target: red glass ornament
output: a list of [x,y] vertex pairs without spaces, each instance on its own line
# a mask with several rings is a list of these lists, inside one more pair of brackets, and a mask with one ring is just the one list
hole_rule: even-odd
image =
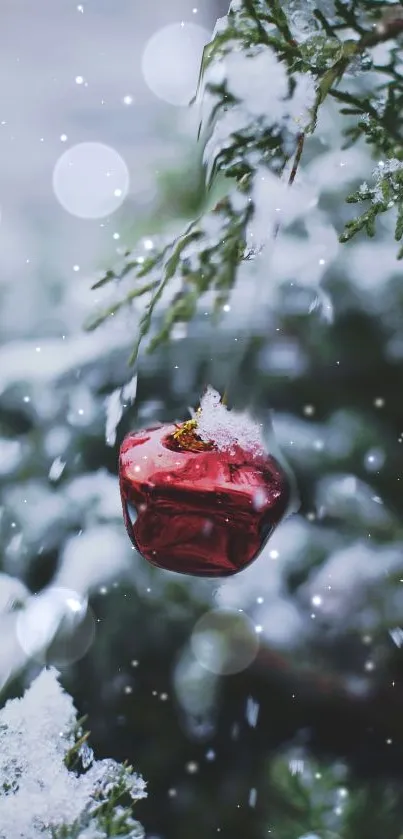
[[130,539],[142,556],[155,566],[184,574],[209,577],[230,576],[244,569],[256,558],[288,507],[290,492],[287,476],[277,461],[262,450],[253,452],[237,444],[222,452],[214,443],[201,442],[194,430],[195,423],[191,421],[180,427],[170,424],[131,433],[125,438],[120,451],[119,474],[121,495],[125,522]]

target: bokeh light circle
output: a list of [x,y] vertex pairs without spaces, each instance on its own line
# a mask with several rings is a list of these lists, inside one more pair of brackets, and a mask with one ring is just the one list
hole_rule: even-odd
[[194,656],[205,669],[217,675],[231,675],[243,671],[254,661],[259,649],[259,636],[253,623],[243,612],[239,612],[228,609],[218,609],[209,612],[200,619],[195,626],[191,638],[191,645]]
[[17,639],[25,654],[30,658],[44,664],[62,667],[73,663],[84,657],[93,642],[95,635],[95,620],[86,598],[72,590],[58,587],[49,587],[42,592],[31,597],[24,608],[18,614],[16,626]]
[[183,22],[168,25],[154,33],[148,41],[144,50],[142,58],[142,71],[144,80],[151,91],[159,98],[175,106],[187,107],[196,92],[204,46],[211,40],[211,33],[206,29],[196,24]]
[[117,151],[111,147],[97,142],[86,142],[72,146],[61,155],[56,163],[53,173],[53,189],[57,199],[64,209],[72,215],[85,219],[96,219],[105,217],[113,213],[121,206],[129,190],[130,180],[129,172],[125,161]]

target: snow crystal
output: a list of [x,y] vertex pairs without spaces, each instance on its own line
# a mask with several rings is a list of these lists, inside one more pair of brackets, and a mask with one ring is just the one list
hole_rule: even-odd
[[132,799],[136,800],[145,796],[145,784],[141,778],[128,772],[112,760],[95,761],[88,771],[79,776],[65,766],[64,760],[66,753],[73,745],[76,714],[71,697],[61,689],[54,668],[42,672],[21,699],[9,700],[0,713],[0,839],[9,839],[16,836],[20,839],[51,839],[53,828],[82,823],[81,839],[105,839],[105,832],[97,828],[96,809],[116,785],[123,780]]
[[94,760],[94,754],[92,749],[88,745],[85,741],[81,746],[78,752],[83,768],[85,769],[89,768],[92,764]]
[[393,175],[403,169],[403,161],[393,158],[386,161],[379,161],[378,165],[373,172],[373,177],[376,183],[372,203],[384,203],[385,199],[382,187],[383,182],[388,176]]
[[209,386],[201,399],[200,410],[197,414],[197,434],[204,442],[213,441],[221,451],[229,450],[238,445],[246,449],[261,453],[263,449],[262,426],[253,421],[248,414],[231,411],[223,404],[219,393]]

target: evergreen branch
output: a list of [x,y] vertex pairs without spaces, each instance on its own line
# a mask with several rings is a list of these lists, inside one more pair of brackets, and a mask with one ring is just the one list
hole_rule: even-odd
[[398,839],[401,835],[401,818],[403,797],[399,782],[385,783],[383,779],[366,779],[365,783],[354,777],[342,764],[334,765],[314,760],[299,748],[292,748],[277,757],[271,764],[266,793],[270,816],[270,832],[284,839],[295,839],[299,837],[320,837],[324,839],[368,839],[381,836],[390,839]]
[[302,157],[304,148],[305,138],[306,134],[301,133],[298,138],[297,148],[293,164],[288,183],[290,187],[294,183],[295,179]]
[[346,224],[345,229],[341,237],[341,242],[348,242],[354,235],[363,230],[372,238],[375,234],[375,227],[378,216],[386,212],[393,207],[397,207],[397,219],[395,227],[395,241],[400,241],[403,235],[403,219],[402,215],[403,193],[403,162],[397,160],[391,160],[386,164],[379,165],[374,172],[375,185],[370,188],[365,184],[356,192],[347,197],[347,203],[358,203],[371,201],[371,206],[359,216]]
[[[335,0],[335,17],[330,21],[319,8],[313,12],[321,31],[300,42],[294,34],[289,12],[279,0],[244,0],[230,7],[226,20],[204,51],[200,76],[199,95],[209,96],[210,112],[205,127],[205,163],[209,188],[213,186],[218,176],[229,179],[228,195],[231,187],[238,196],[235,202],[228,196],[194,222],[172,243],[166,243],[146,260],[127,254],[122,268],[117,271],[110,270],[93,287],[98,288],[109,283],[146,277],[145,283],[135,287],[89,322],[86,328],[93,329],[138,298],[149,295],[131,357],[131,364],[136,360],[141,341],[153,330],[157,317],[161,323],[148,344],[149,352],[170,339],[175,323],[187,322],[196,316],[201,297],[208,291],[215,294],[215,313],[219,312],[235,283],[239,264],[250,256],[246,243],[248,225],[255,213],[253,193],[256,176],[266,167],[279,176],[290,159],[290,147],[294,147],[294,159],[289,181],[292,186],[302,158],[306,137],[315,132],[319,110],[329,96],[342,104],[341,116],[353,120],[345,129],[346,142],[351,144],[361,138],[388,161],[403,161],[403,141],[396,115],[403,108],[403,78],[400,72],[397,51],[391,50],[389,60],[376,71],[384,73],[387,81],[363,96],[339,88],[348,70],[378,44],[397,39],[403,32],[403,10],[401,4],[384,10],[379,3]],[[248,91],[226,72],[223,82],[210,77],[210,69],[216,65],[225,70],[227,61],[242,59],[245,63],[244,72],[261,62],[263,72],[266,58],[282,67],[288,79],[289,99],[282,94],[284,118],[272,117],[270,112],[257,113],[255,105],[249,112]],[[372,202],[359,217],[348,222],[340,238],[345,243],[362,230],[371,238],[375,234],[377,217],[392,207],[397,207],[396,241],[402,240],[401,177],[396,166],[394,172],[381,173],[371,190],[347,197],[349,203]],[[314,100],[297,135],[291,119],[293,94],[304,76],[317,86]],[[171,291],[174,283],[181,288],[172,298],[162,319],[157,315],[162,302]],[[357,37],[343,40],[342,34],[352,29]],[[240,208],[235,209],[241,196]]]
[[248,11],[251,20],[254,24],[256,28],[259,38],[259,43],[265,43],[270,46],[272,42],[272,40],[269,36],[264,27],[258,13],[253,0],[244,0],[246,10]]
[[337,31],[334,26],[331,25],[327,20],[325,16],[320,9],[314,9],[314,16],[318,21],[324,33],[330,38],[338,38]]
[[144,834],[142,827],[133,817],[133,803],[145,796],[145,783],[133,771],[131,767],[108,759],[97,761],[87,743],[88,734],[81,731],[85,718],[77,721],[71,698],[64,693],[58,682],[56,672],[51,668],[43,670],[21,698],[10,700],[0,711],[0,728],[2,744],[0,767],[0,835],[3,839],[19,836],[23,839],[42,836],[54,839],[81,839],[85,836],[106,839],[113,836],[140,839]]
[[282,4],[277,0],[267,0],[267,4],[271,12],[270,19],[276,26],[284,40],[287,43],[294,48],[298,48],[297,42],[292,35],[288,22],[287,16],[283,9]]

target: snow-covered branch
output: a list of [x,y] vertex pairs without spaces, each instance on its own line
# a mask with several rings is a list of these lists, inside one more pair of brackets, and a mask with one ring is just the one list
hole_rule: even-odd
[[0,712],[0,839],[91,839],[105,839],[111,835],[128,839],[140,839],[143,835],[142,827],[132,816],[132,803],[146,796],[144,780],[129,767],[120,765],[111,759],[96,761],[80,728],[72,699],[61,687],[55,669],[43,670],[21,698],[10,700]]

